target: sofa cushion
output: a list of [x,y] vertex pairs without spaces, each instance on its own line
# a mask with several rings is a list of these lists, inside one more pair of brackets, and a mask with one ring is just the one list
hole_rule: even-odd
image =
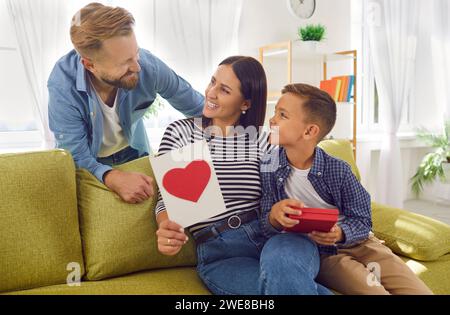
[[417,214],[404,210],[382,205],[376,203],[372,203],[373,230],[377,237],[385,241],[387,246],[396,253],[408,257],[424,261],[433,261],[450,252],[450,226],[444,223],[422,215]]
[[115,278],[99,281],[84,281],[78,286],[57,285],[29,290],[13,292],[7,293],[10,295],[119,295],[134,294],[147,295],[151,294],[164,295],[204,295],[211,294],[203,284],[198,276],[195,268],[191,267],[174,268],[146,271]]
[[320,142],[318,146],[324,150],[328,154],[332,156],[340,159],[348,163],[357,179],[360,180],[360,174],[355,162],[352,144],[349,140],[341,139],[334,140],[325,140]]
[[407,257],[401,256],[400,257],[417,276],[432,290],[434,294],[446,295],[450,295],[450,254],[441,257],[435,261],[429,261],[425,262],[421,261],[417,261]]
[[[86,280],[99,280],[143,270],[167,267],[182,266],[192,266],[196,264],[195,246],[190,236],[190,240],[176,256],[164,256],[157,251],[156,232],[157,226],[153,209],[156,203],[156,195],[145,202],[140,204],[128,204],[124,202],[86,170],[80,168],[77,172],[78,194],[78,200],[80,216],[80,226],[86,270]],[[153,177],[148,156],[119,166],[116,168],[125,171],[133,171],[140,172]]]
[[46,151],[0,155],[0,291],[17,290],[49,285],[65,283],[72,269],[70,263],[77,263],[75,271],[80,271],[80,277],[84,271],[78,220],[75,174],[75,167],[72,157],[68,152],[61,150]]

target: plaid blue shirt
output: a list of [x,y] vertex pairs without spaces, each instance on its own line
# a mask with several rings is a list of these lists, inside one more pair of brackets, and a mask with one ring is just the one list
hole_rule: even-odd
[[[354,175],[346,162],[330,156],[316,146],[313,164],[308,175],[308,179],[320,197],[327,203],[336,206],[343,218],[339,225],[343,232],[344,240],[337,245],[341,247],[347,247],[367,239],[372,227],[370,196]],[[285,190],[285,185],[291,171],[291,167],[289,163],[284,148],[277,148],[262,159],[260,172],[262,187],[262,195],[261,204],[262,212],[261,223],[264,234],[268,237],[281,233],[270,224],[269,217],[272,206],[276,203],[285,199],[289,199]],[[337,254],[337,246],[325,246],[319,245],[319,252],[325,254]]]

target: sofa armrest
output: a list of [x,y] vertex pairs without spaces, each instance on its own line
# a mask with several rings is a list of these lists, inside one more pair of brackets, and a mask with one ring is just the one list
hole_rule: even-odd
[[373,231],[378,238],[384,240],[389,248],[395,253],[418,260],[427,261],[433,261],[450,252],[450,226],[437,220],[405,210],[383,205],[373,202],[372,205]]

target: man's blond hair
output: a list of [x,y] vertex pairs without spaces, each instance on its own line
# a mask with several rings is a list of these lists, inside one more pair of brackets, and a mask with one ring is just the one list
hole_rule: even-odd
[[77,12],[72,19],[72,24],[70,30],[71,40],[76,50],[83,56],[91,56],[100,50],[102,46],[102,42],[107,39],[117,36],[124,36],[132,33],[135,21],[131,13],[124,9],[119,7],[112,7],[97,3],[90,3]]

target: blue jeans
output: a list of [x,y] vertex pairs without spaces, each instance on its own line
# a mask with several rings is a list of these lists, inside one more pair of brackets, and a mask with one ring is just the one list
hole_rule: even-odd
[[106,165],[113,166],[123,164],[130,161],[140,158],[144,156],[148,156],[148,153],[146,153],[140,154],[138,150],[135,149],[130,146],[129,146],[107,157],[98,157],[97,160],[98,162]]
[[[260,229],[259,221],[255,220],[234,230],[230,229],[197,246],[198,262],[197,268],[199,276],[212,293],[222,295],[259,295],[306,294],[310,295],[331,294],[329,290],[318,284],[314,280],[318,273],[320,265],[320,260],[317,246],[309,239],[298,234],[279,234],[266,241]],[[214,225],[207,228],[213,229]]]

